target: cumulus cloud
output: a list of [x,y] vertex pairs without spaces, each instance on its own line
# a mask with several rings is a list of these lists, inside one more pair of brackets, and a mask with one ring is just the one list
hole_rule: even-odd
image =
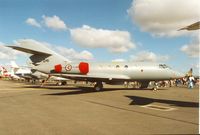
[[199,47],[200,49],[199,45],[200,47],[199,42],[191,42],[193,43],[182,46],[180,50],[185,53],[190,57],[196,58],[199,57]]
[[131,37],[129,32],[125,31],[113,30],[97,29],[86,25],[84,25],[80,28],[71,29],[70,32],[72,40],[77,44],[84,47],[95,48],[108,48],[109,51],[117,53],[125,52],[132,48],[135,48],[135,44],[131,41]]
[[197,64],[192,64],[191,66],[197,69],[199,69],[199,63],[195,63]]
[[[38,41],[31,39],[20,39],[15,42],[15,44],[19,46],[27,44],[35,45],[35,47],[40,46],[45,46],[50,49],[56,52],[66,58],[66,60],[92,60],[93,58],[93,54],[86,50],[84,50],[80,52],[77,51],[71,48],[67,48],[60,46],[50,44],[50,43]],[[44,49],[45,51],[45,48],[41,48]]]
[[0,49],[1,47],[0,52],[0,60],[14,60],[18,58],[16,57],[23,54],[20,52],[7,47],[6,47],[4,43],[0,42]]
[[59,18],[59,17],[55,15],[51,17],[50,17],[43,15],[42,17],[45,25],[47,25],[45,26],[54,30],[60,31],[61,30],[67,30],[67,26],[64,22],[64,21]]
[[90,60],[94,59],[93,54],[90,52],[86,50],[84,50],[80,52],[78,52],[71,48],[66,48],[59,46],[61,47],[57,47],[54,49],[58,50],[59,54],[61,54],[61,55],[66,57],[71,60]]
[[[82,27],[78,28],[69,29],[65,23],[65,22],[61,20],[58,16],[51,16],[53,17],[45,16],[43,14],[42,19],[43,17],[42,25],[46,25],[45,26],[54,30],[68,30],[70,31],[70,35],[73,41],[77,44],[84,47],[95,48],[107,48],[110,52],[119,53],[126,52],[131,49],[136,47],[136,46],[131,39],[131,36],[129,32],[127,31],[113,30],[99,29],[93,28],[87,25],[83,25]],[[26,22],[32,25],[41,27],[41,26],[39,23],[38,24],[34,18],[28,18]]]
[[123,59],[116,59],[112,60],[112,62],[125,62],[127,60]]
[[128,9],[128,13],[134,22],[138,25],[142,31],[148,32],[155,36],[175,36],[180,35],[186,32],[187,31],[176,31],[181,28],[189,25],[198,21],[199,21],[200,16],[199,12],[200,6],[200,1],[198,0],[133,0],[131,7]]
[[29,25],[37,27],[41,28],[39,27],[41,27],[40,23],[39,23],[33,18],[28,18],[25,22]]
[[148,51],[140,51],[142,52],[138,52],[136,55],[132,55],[130,56],[130,60],[136,62],[163,62],[168,60],[169,58],[169,56],[165,55],[158,55],[152,52]]

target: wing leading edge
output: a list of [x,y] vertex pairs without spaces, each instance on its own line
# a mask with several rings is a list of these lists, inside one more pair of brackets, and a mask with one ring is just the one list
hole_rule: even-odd
[[27,53],[31,54],[42,55],[48,55],[49,56],[53,54],[51,54],[43,51],[33,50],[35,49],[30,49],[22,47],[16,46],[6,46],[9,47],[13,49]]

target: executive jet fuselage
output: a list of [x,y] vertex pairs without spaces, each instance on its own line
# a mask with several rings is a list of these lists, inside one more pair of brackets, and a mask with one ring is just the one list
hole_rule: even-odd
[[113,63],[101,63],[79,62],[70,62],[62,56],[44,46],[41,45],[36,48],[34,44],[25,44],[25,43],[20,46],[8,46],[14,49],[28,53],[33,55],[29,57],[31,61],[33,66],[32,68],[41,72],[52,75],[74,80],[81,80],[93,82],[96,82],[95,87],[94,85],[95,90],[101,90],[103,87],[103,83],[114,84],[121,84],[127,81],[137,81],[141,83],[141,88],[145,88],[148,87],[149,82],[152,81],[167,80],[179,78],[183,77],[184,75],[180,73],[173,70],[166,65],[165,64],[147,63],[142,62],[138,63],[131,62]]

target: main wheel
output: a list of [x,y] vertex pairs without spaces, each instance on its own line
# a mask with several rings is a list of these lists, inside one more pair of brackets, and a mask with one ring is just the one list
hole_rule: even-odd
[[97,82],[94,87],[95,91],[101,91],[103,89],[103,85],[102,82]]
[[61,84],[62,85],[66,85],[68,83],[66,81],[62,81]]
[[141,82],[141,84],[140,88],[143,89],[148,87],[149,83],[149,81],[143,81],[145,82]]

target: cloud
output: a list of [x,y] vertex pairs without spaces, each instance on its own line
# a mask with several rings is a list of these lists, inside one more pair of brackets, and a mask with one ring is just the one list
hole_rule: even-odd
[[106,48],[110,51],[116,53],[126,52],[130,49],[135,48],[135,44],[131,41],[131,37],[129,32],[125,31],[113,30],[97,29],[86,25],[84,25],[80,28],[70,29],[70,32],[72,40],[77,44],[84,47],[95,48]]
[[40,23],[39,23],[33,18],[28,18],[25,22],[29,25],[37,27],[41,28],[39,27],[41,27]]
[[57,49],[60,55],[61,53],[61,55],[66,57],[71,60],[90,60],[94,59],[93,54],[90,52],[86,50],[84,50],[80,52],[78,52],[71,48],[69,49],[70,48],[66,48],[59,46],[61,47],[55,47],[56,51]]
[[169,58],[169,56],[165,55],[158,55],[152,52],[148,51],[142,51],[140,52],[139,52],[135,55],[131,55],[130,57],[130,61],[139,62],[163,62],[168,60]]
[[177,36],[186,33],[188,31],[176,31],[181,28],[189,25],[198,21],[199,21],[200,16],[199,11],[200,7],[200,3],[199,0],[133,0],[131,7],[127,10],[129,15],[135,23],[139,26],[142,31],[148,32],[155,36]]
[[0,52],[0,60],[13,60],[17,59],[17,56],[22,55],[23,55],[21,52],[14,50],[10,48],[6,47],[4,43],[0,42],[0,49],[1,47]]
[[55,45],[45,42],[38,41],[31,39],[20,39],[16,41],[15,44],[19,46],[23,44],[23,45],[28,44],[35,45],[35,47],[43,45],[44,46],[45,46],[51,50],[54,51],[59,54],[63,56],[64,58],[65,56],[67,60],[92,60],[93,58],[93,54],[88,51],[84,50],[80,52],[78,52],[71,48],[66,48],[61,46]]
[[199,56],[199,43],[194,43],[196,42],[182,46],[180,50],[185,53],[190,57],[194,58],[198,58]]
[[112,62],[125,62],[127,60],[123,59],[116,59],[112,60]]
[[127,31],[113,30],[99,29],[93,28],[87,25],[83,25],[82,27],[78,28],[69,29],[65,23],[59,17],[55,15],[51,17],[43,15],[42,18],[43,18],[42,25],[41,25],[35,21],[36,20],[32,18],[28,18],[26,22],[28,23],[28,21],[31,25],[38,26],[42,27],[44,25],[49,28],[55,30],[68,30],[70,31],[70,35],[73,41],[77,44],[84,47],[95,48],[107,48],[110,52],[119,53],[126,52],[136,47],[136,46],[131,40],[131,36],[129,32]]
[[54,15],[55,16],[49,17],[44,15],[42,16],[45,26],[46,24],[46,28],[47,27],[57,31],[63,30],[67,30],[67,27],[63,20],[61,20],[58,16]]
[[191,66],[197,69],[199,69],[199,63],[195,63],[197,64],[192,64]]

